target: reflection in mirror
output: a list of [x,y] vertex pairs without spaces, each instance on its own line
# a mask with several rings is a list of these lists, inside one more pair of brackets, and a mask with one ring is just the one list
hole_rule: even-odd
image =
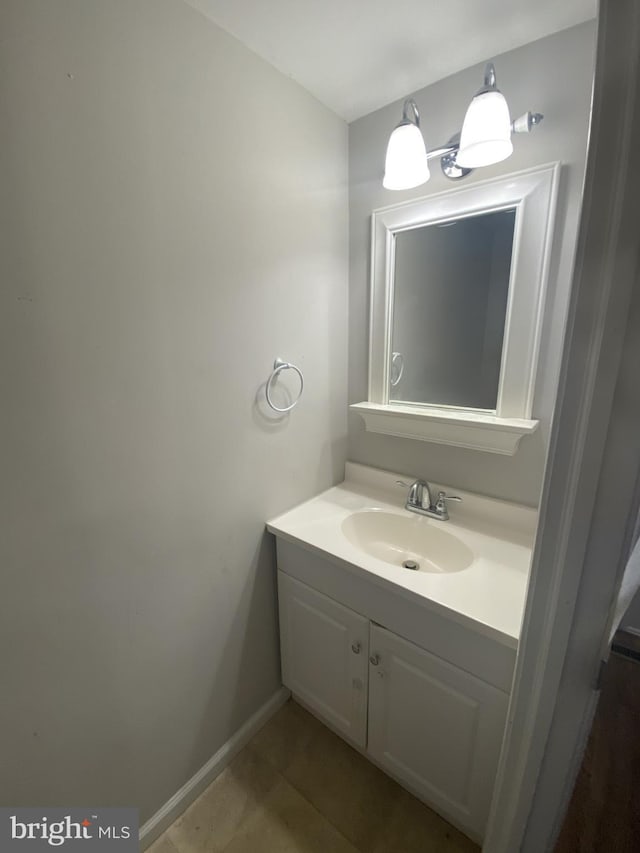
[[392,334],[389,370],[389,400],[423,404],[495,411],[497,404],[516,212],[514,207],[450,221],[430,224],[396,233],[392,318]]

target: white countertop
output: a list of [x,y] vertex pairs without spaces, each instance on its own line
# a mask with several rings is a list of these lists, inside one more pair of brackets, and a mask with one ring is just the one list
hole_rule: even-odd
[[[442,489],[463,496],[463,503],[449,505],[450,518],[447,522],[408,513],[404,508],[407,489],[394,484],[400,475],[347,462],[345,482],[269,521],[266,526],[270,532],[341,563],[347,571],[367,572],[375,583],[393,587],[460,622],[468,624],[512,647],[517,647],[524,607],[537,515],[534,509],[432,484],[434,490]],[[473,551],[474,558],[470,566],[462,571],[438,573],[423,571],[410,571],[368,555],[349,541],[342,530],[342,523],[351,514],[366,510],[380,510],[419,519],[422,524],[438,526],[455,536]]]

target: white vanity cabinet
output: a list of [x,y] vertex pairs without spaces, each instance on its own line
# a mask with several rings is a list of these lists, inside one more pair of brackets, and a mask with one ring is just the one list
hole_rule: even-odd
[[[284,572],[278,571],[282,669],[283,682],[298,700],[429,805],[476,840],[482,839],[487,821],[508,704],[508,693],[373,621],[370,615],[361,614]],[[365,595],[362,610],[368,611]]]
[[459,668],[439,658],[379,626],[371,624],[370,635],[371,663],[368,714],[368,752],[375,761],[443,815],[478,837],[482,837],[488,815],[508,704],[508,695]]
[[[482,841],[490,809],[512,685],[537,516],[535,510],[463,492],[464,502],[447,522],[406,513],[396,487],[401,475],[347,462],[344,482],[269,521],[266,526],[276,539],[283,681],[294,697],[392,777],[476,841]],[[420,571],[409,571],[404,563],[425,561]]]
[[280,571],[278,579],[282,676],[283,682],[303,703],[323,717],[335,730],[363,749],[366,745],[366,736],[369,623],[367,619]]

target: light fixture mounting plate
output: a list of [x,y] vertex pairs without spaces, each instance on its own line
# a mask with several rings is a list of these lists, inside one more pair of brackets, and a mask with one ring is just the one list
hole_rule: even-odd
[[457,166],[455,152],[452,152],[443,156],[441,159],[441,167],[444,174],[447,178],[454,181],[463,179],[473,171],[473,169]]
[[455,181],[463,179],[473,171],[472,169],[459,166],[456,161],[456,155],[459,147],[460,139],[460,133],[456,133],[447,141],[446,146],[451,149],[440,158],[441,167],[444,174],[448,179]]

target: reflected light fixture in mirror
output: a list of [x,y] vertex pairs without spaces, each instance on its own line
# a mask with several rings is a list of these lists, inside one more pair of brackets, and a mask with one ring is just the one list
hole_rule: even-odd
[[392,133],[387,148],[383,186],[388,189],[395,190],[409,189],[420,185],[429,180],[430,174],[428,164],[426,147],[420,128],[419,112],[415,103],[411,98],[404,101],[402,120],[396,127]]
[[468,107],[461,133],[454,134],[447,143],[431,151],[427,151],[421,131],[417,106],[413,99],[405,99],[402,120],[392,133],[388,143],[383,184],[386,189],[401,190],[418,187],[430,178],[428,160],[439,156],[443,173],[452,180],[458,180],[467,176],[473,169],[497,163],[509,157],[513,150],[511,133],[526,133],[543,120],[543,114],[528,112],[511,122],[508,105],[504,96],[497,88],[495,69],[491,62],[485,66],[484,84],[474,97]]

